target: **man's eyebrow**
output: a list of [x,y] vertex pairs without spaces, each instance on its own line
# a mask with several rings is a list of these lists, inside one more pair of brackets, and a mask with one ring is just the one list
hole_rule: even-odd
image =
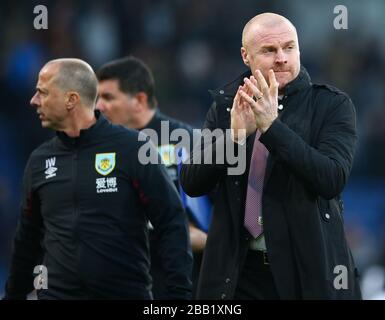
[[284,43],[284,47],[285,46],[292,44],[292,45],[296,43],[295,42],[294,40],[289,40],[291,41],[286,41],[288,42]]
[[[295,41],[294,40],[290,40],[288,41],[284,43],[283,42],[283,46],[291,45],[295,45]],[[262,48],[275,48],[275,44],[266,44],[261,47]]]
[[99,96],[104,97],[113,97],[113,95],[112,94],[107,92],[108,93],[100,93]]
[[275,47],[275,45],[273,44],[264,44],[266,45],[262,45],[261,48],[264,49],[272,49],[270,48],[274,49]]

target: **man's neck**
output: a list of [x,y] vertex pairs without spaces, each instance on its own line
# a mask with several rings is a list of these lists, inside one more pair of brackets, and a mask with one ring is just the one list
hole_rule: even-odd
[[150,109],[148,110],[147,110],[141,114],[129,124],[128,125],[127,127],[135,129],[142,129],[146,127],[152,119],[154,117],[156,110],[154,109]]
[[77,109],[79,111],[73,110],[73,115],[70,115],[69,122],[65,129],[62,130],[66,135],[70,137],[75,138],[80,136],[80,131],[86,129],[90,128],[93,124],[95,124],[97,120],[94,113],[93,109],[86,107],[81,107]]

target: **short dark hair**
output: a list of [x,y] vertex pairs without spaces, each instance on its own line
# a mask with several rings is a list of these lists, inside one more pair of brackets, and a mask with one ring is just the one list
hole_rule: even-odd
[[103,65],[97,72],[97,77],[99,81],[116,79],[119,83],[120,90],[126,93],[133,94],[143,92],[147,95],[150,108],[155,108],[157,104],[155,93],[155,82],[150,68],[141,60],[133,56],[129,56],[123,58],[111,61]]

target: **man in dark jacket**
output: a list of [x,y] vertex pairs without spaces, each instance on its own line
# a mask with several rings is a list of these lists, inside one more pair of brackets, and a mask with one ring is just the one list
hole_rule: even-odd
[[[169,175],[178,190],[180,189],[178,174],[178,163],[176,146],[182,141],[172,141],[170,137],[172,131],[182,129],[193,139],[193,130],[189,125],[165,115],[159,110],[155,92],[155,83],[153,75],[149,67],[141,60],[133,56],[130,56],[111,61],[102,66],[97,72],[99,83],[99,97],[96,107],[112,122],[130,128],[147,131],[158,149]],[[158,245],[158,236],[156,232],[150,231],[151,264],[151,274],[153,278],[153,293],[155,299],[168,299],[165,272],[161,263],[162,253]],[[193,293],[194,295],[199,272],[201,259],[207,236],[206,232],[198,228],[192,212],[186,207],[189,219],[189,230],[194,259],[192,281],[193,279]]]
[[[255,17],[248,22],[243,30],[241,54],[243,62],[251,69],[231,83],[213,92],[214,102],[207,115],[204,127],[211,130],[233,128],[230,142],[235,144],[240,151],[245,145],[246,169],[242,175],[228,175],[228,164],[184,164],[181,171],[181,183],[187,193],[193,196],[202,195],[217,186],[213,218],[207,241],[198,288],[198,298],[210,299],[361,299],[356,269],[344,235],[343,220],[343,205],[340,196],[350,173],[357,138],[354,106],[346,94],[331,86],[311,84],[309,75],[300,64],[300,54],[295,27],[284,17],[269,12]],[[203,144],[192,155],[207,150],[207,144]]]
[[[139,150],[144,144],[136,131],[113,125],[94,109],[97,92],[97,79],[91,67],[83,61],[75,59],[59,59],[48,62],[40,72],[35,94],[30,102],[39,115],[43,127],[58,131],[56,136],[36,149],[31,155],[25,170],[21,214],[15,240],[11,268],[6,287],[6,299],[25,298],[35,284],[40,299],[152,299],[151,280],[149,274],[150,264],[147,226],[148,220],[155,226],[163,256],[162,262],[166,271],[168,296],[177,299],[188,299],[191,295],[191,282],[190,278],[192,259],[185,214],[178,194],[163,165],[157,164],[143,165],[138,156]],[[34,272],[41,273],[34,280]]]

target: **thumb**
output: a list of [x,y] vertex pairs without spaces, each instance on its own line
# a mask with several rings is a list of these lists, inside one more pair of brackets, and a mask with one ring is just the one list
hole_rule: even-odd
[[240,94],[241,86],[239,86],[239,87],[233,101],[233,108],[237,110],[240,110],[241,101],[241,97],[242,98]]

